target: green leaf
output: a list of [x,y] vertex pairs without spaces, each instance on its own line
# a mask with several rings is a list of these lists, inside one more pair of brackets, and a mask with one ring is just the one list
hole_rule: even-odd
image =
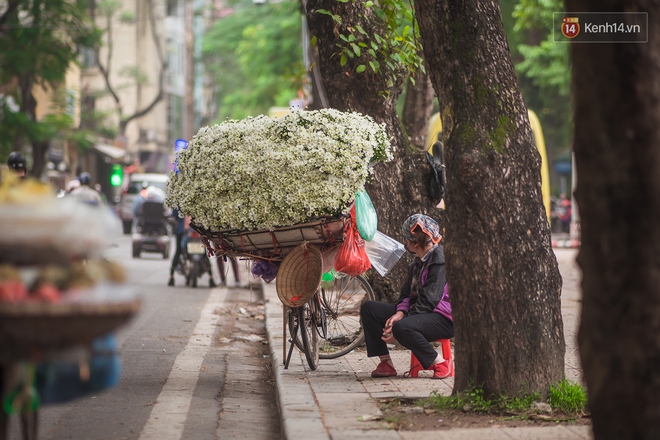
[[354,43],[351,43],[351,48],[352,46],[354,53],[355,51],[356,56],[360,57],[361,55],[361,50],[359,46]]
[[342,67],[346,65],[347,61],[347,58],[345,54],[342,54],[340,60],[340,64]]
[[359,30],[357,31],[364,35],[368,35],[360,25],[355,25],[356,30]]
[[317,41],[317,37],[315,36],[314,35],[311,39],[311,46],[314,47],[316,46]]
[[365,71],[366,70],[366,66],[364,65],[358,65],[356,69],[357,74],[358,73],[361,73]]
[[371,61],[369,61],[369,64],[371,68],[374,73],[377,73],[378,69],[377,62]]
[[319,9],[314,12],[318,13],[331,16],[332,19],[339,24],[342,24],[342,20],[340,16],[333,14],[329,11],[324,9]]

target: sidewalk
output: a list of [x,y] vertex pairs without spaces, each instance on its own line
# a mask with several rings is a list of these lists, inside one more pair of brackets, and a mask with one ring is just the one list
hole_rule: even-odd
[[[591,428],[587,426],[566,427],[562,426],[537,427],[456,429],[432,431],[393,431],[385,421],[359,421],[359,417],[380,413],[375,399],[395,397],[417,398],[428,397],[431,391],[435,390],[444,395],[449,395],[453,387],[453,378],[438,381],[426,379],[405,379],[401,377],[377,379],[370,378],[370,373],[376,366],[376,362],[366,357],[364,352],[354,352],[335,360],[321,360],[317,371],[311,371],[307,365],[303,354],[295,348],[288,369],[284,370],[282,305],[277,296],[274,283],[263,284],[266,307],[266,324],[284,438],[288,440],[341,440],[345,439],[358,440],[376,439],[409,440],[433,439],[448,440],[514,440],[585,440],[592,439]],[[573,249],[555,249],[563,278],[562,305],[566,344],[566,375],[568,379],[582,383],[581,373],[576,343],[580,302],[579,284],[579,271],[574,262],[577,251]],[[400,373],[408,369],[410,354],[405,350],[393,350],[391,354],[395,365]]]

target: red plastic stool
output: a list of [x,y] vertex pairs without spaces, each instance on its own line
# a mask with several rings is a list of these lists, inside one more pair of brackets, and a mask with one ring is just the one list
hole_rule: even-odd
[[[425,370],[421,364],[412,351],[411,353],[410,366],[409,377],[414,378],[418,378],[419,372]],[[450,341],[449,339],[440,339],[434,342],[441,343],[442,354],[443,358],[453,364],[453,358]],[[454,377],[454,368],[450,368],[450,377]]]

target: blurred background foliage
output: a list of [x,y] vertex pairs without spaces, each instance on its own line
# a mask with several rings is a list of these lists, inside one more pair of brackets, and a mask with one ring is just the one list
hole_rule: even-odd
[[227,118],[240,119],[250,115],[267,114],[270,107],[288,107],[290,99],[296,98],[297,91],[301,90],[304,71],[301,41],[302,36],[300,2],[287,0],[276,3],[255,4],[250,0],[235,0],[229,2],[223,18],[218,19],[208,31],[203,41],[202,50],[206,68],[211,74],[215,83],[216,104],[218,108],[216,122]]

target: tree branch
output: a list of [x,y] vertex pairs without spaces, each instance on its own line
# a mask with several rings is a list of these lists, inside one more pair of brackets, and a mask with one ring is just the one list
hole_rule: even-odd
[[10,17],[14,15],[17,10],[21,0],[12,0],[8,2],[7,8],[0,18],[0,32],[6,32],[3,28],[3,26]]
[[149,6],[149,20],[153,39],[160,64],[160,68],[158,90],[157,94],[149,105],[130,116],[120,121],[120,132],[124,133],[126,127],[129,122],[150,112],[160,100],[161,101],[164,95],[164,77],[166,65],[162,51],[159,38],[156,29],[156,25],[153,10],[153,3],[151,0],[148,2]]
[[111,15],[106,15],[106,27],[108,51],[107,56],[106,67],[103,66],[100,59],[100,49],[96,48],[96,55],[97,65],[103,76],[108,90],[117,104],[120,119],[121,119],[122,111],[120,104],[121,102],[119,97],[113,87],[110,81],[109,75],[111,67],[111,59],[113,51],[112,28],[111,19]]

